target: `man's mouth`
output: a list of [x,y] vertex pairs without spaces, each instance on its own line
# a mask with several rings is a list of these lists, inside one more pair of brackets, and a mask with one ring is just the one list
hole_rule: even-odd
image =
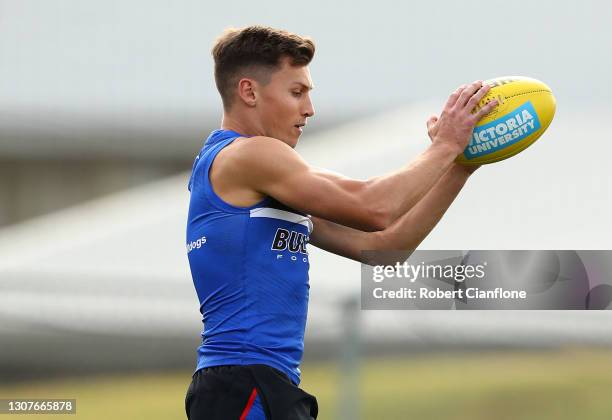
[[303,123],[298,124],[294,125],[294,127],[299,128],[297,129],[301,132],[303,131],[303,127],[307,124]]

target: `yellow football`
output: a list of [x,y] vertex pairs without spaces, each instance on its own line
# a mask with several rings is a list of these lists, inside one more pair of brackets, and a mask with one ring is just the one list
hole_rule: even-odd
[[549,126],[554,116],[556,108],[556,102],[551,90],[547,85],[542,82],[532,78],[517,76],[507,76],[483,81],[492,87],[478,105],[477,110],[493,99],[497,99],[498,105],[488,114],[483,117],[475,127],[469,144],[461,155],[457,158],[457,162],[466,165],[478,165],[491,163],[506,159],[519,153],[536,141],[545,131]]

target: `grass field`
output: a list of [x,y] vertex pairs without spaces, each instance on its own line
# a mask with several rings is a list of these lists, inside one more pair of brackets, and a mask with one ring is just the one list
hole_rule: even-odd
[[[361,419],[378,419],[535,420],[605,420],[612,420],[612,350],[575,350],[555,352],[519,352],[421,355],[399,358],[371,359],[364,361],[359,375],[361,394],[354,402],[361,407]],[[185,419],[183,401],[190,377],[189,371],[171,373],[122,376],[109,376],[25,384],[9,387],[0,387],[0,398],[77,398],[77,415],[52,415],[52,419],[143,419],[152,420]],[[339,419],[337,404],[339,396],[339,371],[334,363],[310,363],[303,366],[303,388],[317,396],[320,407],[320,419]],[[19,415],[19,419],[32,419],[50,418],[43,415]]]

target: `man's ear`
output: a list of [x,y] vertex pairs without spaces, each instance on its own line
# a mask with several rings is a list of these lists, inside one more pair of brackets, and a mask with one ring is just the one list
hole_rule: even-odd
[[257,93],[257,83],[252,79],[244,78],[239,81],[238,86],[238,94],[241,100],[248,106],[253,107],[256,105]]

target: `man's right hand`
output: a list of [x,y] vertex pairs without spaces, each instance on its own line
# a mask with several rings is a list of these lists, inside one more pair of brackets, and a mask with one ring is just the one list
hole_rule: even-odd
[[468,145],[474,128],[480,119],[491,111],[497,104],[497,100],[493,100],[475,112],[472,112],[489,90],[490,86],[482,83],[482,81],[477,81],[469,85],[462,85],[454,92],[450,96],[439,118],[433,127],[429,131],[430,136],[435,144],[450,146],[459,155]]

